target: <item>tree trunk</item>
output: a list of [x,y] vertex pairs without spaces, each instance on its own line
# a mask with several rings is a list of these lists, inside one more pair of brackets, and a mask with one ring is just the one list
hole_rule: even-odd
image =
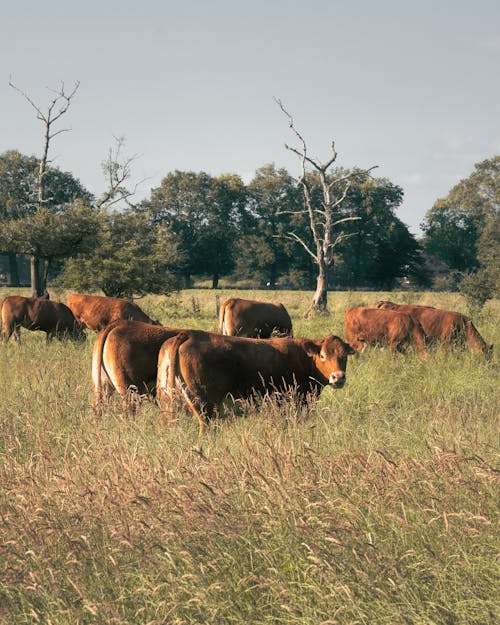
[[10,286],[17,287],[19,286],[19,276],[17,258],[16,254],[12,252],[9,252],[8,255],[9,266],[10,280]]
[[312,303],[306,314],[307,315],[316,312],[327,313],[328,281],[328,266],[323,263],[319,265],[319,272],[317,277],[316,288]]
[[212,288],[217,290],[219,281],[219,276],[215,274],[214,274],[212,278]]
[[31,287],[31,297],[35,298],[40,297],[42,293],[40,285],[40,278],[39,269],[40,259],[32,254],[30,257],[30,265]]
[[50,263],[51,263],[50,259],[44,259],[43,264],[43,269],[40,282],[40,288],[42,292],[42,296],[48,298],[47,286],[48,274],[50,267]]
[[31,297],[36,298],[48,298],[48,294],[46,290],[46,277],[48,270],[49,261],[44,261],[44,267],[42,273],[41,263],[41,259],[33,255],[30,258],[31,291]]

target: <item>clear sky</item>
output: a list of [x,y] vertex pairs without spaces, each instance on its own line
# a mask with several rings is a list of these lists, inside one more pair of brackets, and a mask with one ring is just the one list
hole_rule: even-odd
[[426,211],[460,179],[471,174],[475,163],[500,153],[500,2],[491,0],[343,0],[256,0],[243,2],[239,0],[108,0],[77,2],[73,0],[3,0],[0,16],[0,151],[11,149],[40,156],[43,127],[26,101],[8,85],[9,77],[45,109],[53,96],[46,88],[80,81],[80,88],[61,126],[73,129],[55,138],[49,152],[57,166],[76,175],[92,192],[99,194],[105,187],[100,165],[116,135],[125,137],[127,154],[140,154],[133,171],[137,179],[148,177],[137,197],[146,197],[168,172],[177,169],[220,173],[237,172],[247,181],[257,168],[271,161],[297,175],[300,163],[283,145],[294,140],[273,98],[280,97],[306,139],[311,153],[326,160],[332,139],[336,140],[339,166],[379,166],[374,175],[387,177],[404,188],[405,198],[398,215],[416,233]]

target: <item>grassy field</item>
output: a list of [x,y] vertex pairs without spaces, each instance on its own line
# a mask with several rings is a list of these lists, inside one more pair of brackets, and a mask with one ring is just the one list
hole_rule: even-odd
[[[146,402],[134,418],[124,418],[118,398],[99,419],[90,413],[92,339],[85,344],[55,343],[45,346],[44,334],[22,331],[23,345],[0,346],[0,623],[61,625],[100,624],[132,625],[231,624],[372,625],[497,624],[500,620],[498,445],[499,367],[498,348],[492,363],[467,352],[444,354],[436,352],[425,362],[413,355],[392,357],[386,350],[370,350],[348,363],[346,387],[339,391],[326,388],[317,404],[298,409],[292,400],[282,406],[272,401],[247,404],[239,416],[213,422],[198,450],[196,421],[184,413],[174,425],[163,424],[154,405]],[[319,337],[332,333],[343,335],[342,316],[347,305],[372,304],[383,298],[429,304],[466,312],[460,295],[433,293],[330,293],[331,315],[304,320],[311,293],[240,291],[239,295],[284,302],[293,319],[295,336]],[[166,325],[216,329],[214,290],[189,290],[169,298],[147,297],[138,304]],[[492,301],[476,324],[486,341],[500,345],[500,301]],[[233,291],[218,291],[221,301]]]

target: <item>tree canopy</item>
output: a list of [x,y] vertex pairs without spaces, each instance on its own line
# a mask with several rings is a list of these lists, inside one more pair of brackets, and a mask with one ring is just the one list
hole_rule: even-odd
[[167,294],[177,287],[176,271],[182,259],[175,238],[167,228],[160,225],[153,227],[146,214],[135,211],[127,211],[123,213],[117,212],[101,214],[98,242],[90,252],[79,254],[67,259],[57,281],[59,285],[73,290],[94,292],[101,290],[108,296],[121,297],[143,296],[148,293]]
[[212,276],[213,285],[217,286],[219,277],[229,272],[233,266],[234,240],[237,232],[244,220],[247,194],[246,189],[240,177],[236,175],[224,175],[215,178],[204,172],[190,172],[174,171],[165,177],[158,188],[152,190],[150,199],[142,204],[150,216],[152,224],[166,226],[178,239],[183,259],[182,272],[187,286],[194,274]]
[[462,272],[477,269],[480,264],[477,247],[479,238],[489,219],[498,214],[500,209],[500,156],[494,156],[475,165],[475,170],[470,176],[462,180],[453,187],[445,198],[437,200],[433,207],[429,210],[422,225],[425,234],[424,245],[427,252],[441,261],[451,270]]

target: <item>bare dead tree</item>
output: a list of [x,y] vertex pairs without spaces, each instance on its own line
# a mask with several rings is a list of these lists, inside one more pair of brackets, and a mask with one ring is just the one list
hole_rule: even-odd
[[123,150],[125,143],[125,138],[114,136],[114,146],[110,147],[106,158],[102,163],[102,170],[107,182],[107,189],[96,203],[97,208],[108,208],[117,203],[123,201],[130,206],[129,199],[136,193],[139,186],[148,179],[145,178],[139,181],[131,189],[125,184],[131,177],[132,164],[137,160],[138,155],[126,156],[123,155]]
[[[71,102],[80,85],[78,80],[70,92],[66,92],[64,83],[62,81],[58,90],[48,89],[55,94],[45,113],[27,93],[15,85],[10,76],[8,85],[21,94],[34,109],[37,117],[42,123],[44,128],[44,136],[37,178],[37,212],[40,212],[45,205],[52,198],[47,198],[45,194],[45,179],[50,161],[48,155],[50,143],[57,135],[70,130],[69,128],[54,130],[54,125],[69,109]],[[40,258],[35,254],[31,254],[30,258],[31,278],[32,297],[46,296],[45,284],[40,273]]]
[[[339,226],[344,222],[360,219],[356,216],[343,216],[340,212],[340,207],[345,198],[354,179],[366,176],[377,166],[364,170],[357,170],[330,177],[328,171],[336,161],[337,155],[334,140],[331,145],[331,156],[325,163],[308,155],[307,146],[303,137],[295,127],[293,119],[280,100],[276,101],[283,113],[287,116],[290,128],[298,140],[301,147],[297,148],[285,144],[286,148],[298,156],[301,164],[301,173],[299,181],[303,191],[305,208],[301,211],[287,211],[292,214],[307,213],[309,220],[309,224],[314,243],[314,249],[301,237],[294,232],[287,233],[286,237],[302,245],[318,267],[317,285],[311,305],[306,314],[308,315],[315,311],[327,312],[327,302],[330,270],[333,263],[335,248],[350,235],[338,230]],[[320,206],[314,204],[310,176],[308,176],[308,167],[317,174],[321,188],[322,196]]]

